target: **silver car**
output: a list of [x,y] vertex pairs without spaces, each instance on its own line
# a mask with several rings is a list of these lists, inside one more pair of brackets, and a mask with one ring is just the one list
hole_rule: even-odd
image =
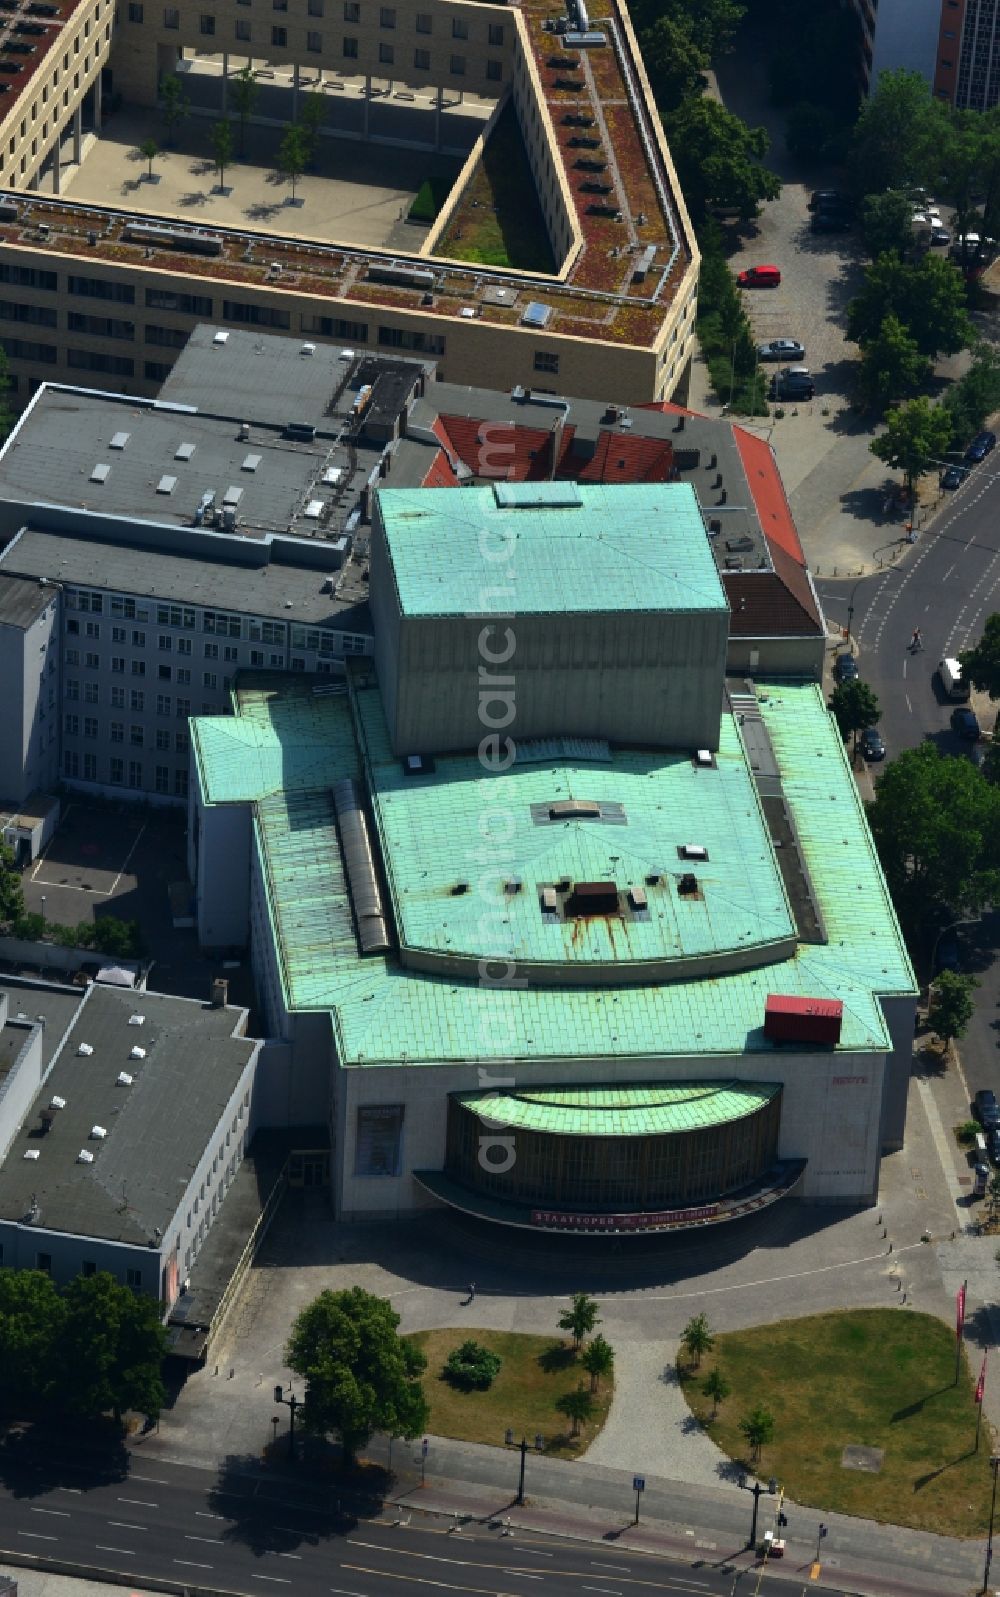
[[758,360],[763,362],[800,361],[805,357],[805,346],[793,339],[779,338],[757,345],[757,352]]

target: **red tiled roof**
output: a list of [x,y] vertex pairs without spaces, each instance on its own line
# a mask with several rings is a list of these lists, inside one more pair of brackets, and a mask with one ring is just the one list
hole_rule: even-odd
[[[552,455],[557,428],[534,428],[501,422],[485,422],[476,418],[446,415],[438,418],[444,441],[478,478],[494,477],[516,482],[547,480],[552,474]],[[564,475],[564,462],[572,444],[575,428],[569,425],[561,431],[556,475]]]
[[733,426],[732,434],[743,465],[762,529],[772,545],[776,543],[800,565],[805,566],[805,559],[770,443],[739,426]]
[[670,481],[673,474],[673,447],[669,441],[605,431],[601,431],[593,457],[588,462],[574,454],[569,462],[570,466],[577,462],[579,469],[567,473],[585,483],[615,484]]
[[[802,579],[794,585],[777,571],[723,572],[721,576],[731,611],[729,631],[732,637],[797,636],[819,633],[822,628],[803,568],[794,568]],[[775,552],[786,561],[782,551]]]

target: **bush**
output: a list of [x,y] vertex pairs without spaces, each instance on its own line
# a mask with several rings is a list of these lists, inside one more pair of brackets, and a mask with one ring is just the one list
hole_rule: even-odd
[[955,1129],[956,1139],[962,1147],[970,1147],[974,1142],[981,1129],[979,1123],[973,1119],[958,1125]]
[[721,401],[731,404],[732,411],[744,414],[768,414],[767,402],[768,380],[758,365],[752,331],[726,257],[722,233],[717,223],[709,222],[700,230],[699,241],[702,251],[702,268],[699,289],[697,331],[714,390]]
[[450,192],[452,184],[450,180],[439,176],[425,179],[413,201],[406,218],[414,223],[431,224],[436,220]]
[[45,920],[41,914],[28,912],[20,916],[13,922],[12,929],[13,935],[17,938],[29,941],[39,941],[45,934]]
[[444,1367],[445,1377],[453,1384],[464,1390],[487,1390],[492,1384],[501,1369],[502,1361],[499,1355],[472,1340],[467,1340],[450,1353]]

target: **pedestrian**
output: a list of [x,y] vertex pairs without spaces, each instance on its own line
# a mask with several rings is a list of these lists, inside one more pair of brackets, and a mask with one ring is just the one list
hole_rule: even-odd
[[470,1304],[475,1301],[476,1291],[476,1285],[474,1281],[470,1283],[469,1290],[468,1301]]
[[916,627],[913,632],[910,646],[912,651],[922,650],[923,645],[920,627]]

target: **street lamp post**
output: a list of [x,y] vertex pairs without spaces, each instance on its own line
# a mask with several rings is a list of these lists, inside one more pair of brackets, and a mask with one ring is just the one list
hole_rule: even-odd
[[[526,1436],[522,1436],[520,1443],[515,1443],[514,1429],[508,1428],[505,1433],[505,1443],[508,1447],[517,1446],[520,1452],[519,1482],[515,1501],[518,1506],[523,1506],[524,1500],[525,1469],[528,1446]],[[536,1434],[534,1443],[536,1451],[541,1452],[544,1446],[544,1439],[540,1434]]]
[[747,1545],[751,1549],[755,1549],[757,1544],[757,1531],[759,1500],[760,1496],[766,1493],[775,1494],[777,1490],[777,1482],[774,1476],[770,1478],[765,1488],[756,1478],[751,1486],[745,1475],[740,1480],[741,1488],[749,1490],[753,1493],[753,1506],[750,1536]]
[[295,1436],[294,1429],[296,1409],[301,1406],[302,1400],[298,1399],[290,1387],[288,1397],[283,1396],[283,1389],[281,1385],[274,1385],[274,1401],[289,1407],[290,1411],[289,1452],[289,1459],[295,1459]]
[[990,1517],[984,1569],[983,1584],[981,1590],[984,1595],[988,1591],[993,1551],[993,1539],[997,1494],[998,1472],[1000,1472],[1000,1454],[992,1454],[990,1461],[993,1478]]

